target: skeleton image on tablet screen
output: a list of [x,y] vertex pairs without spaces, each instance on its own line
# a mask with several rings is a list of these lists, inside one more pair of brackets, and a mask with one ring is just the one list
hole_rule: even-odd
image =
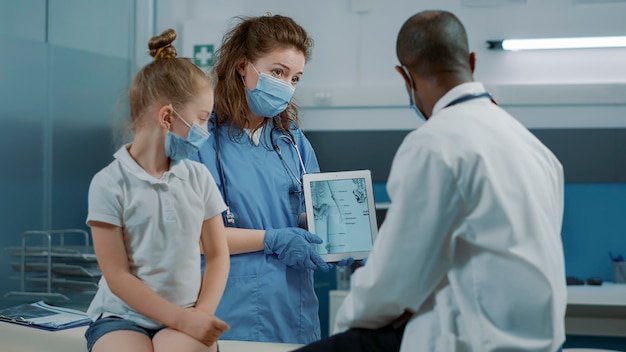
[[325,242],[317,247],[320,254],[344,253],[350,251],[348,244],[346,226],[356,226],[356,216],[353,212],[356,205],[362,205],[361,215],[367,216],[367,199],[365,188],[364,180],[359,178],[345,180],[325,181],[313,182],[312,187],[313,207],[315,218],[317,233]]
[[306,209],[307,229],[321,238],[324,242],[316,245],[316,249],[322,258],[328,262],[337,262],[344,259],[351,258],[358,260],[366,257],[371,249],[377,230],[371,172],[367,170],[351,170],[345,171],[304,174],[303,179],[303,187]]

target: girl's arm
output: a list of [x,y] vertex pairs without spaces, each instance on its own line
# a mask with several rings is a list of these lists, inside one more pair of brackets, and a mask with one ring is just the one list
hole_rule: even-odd
[[158,321],[171,328],[181,331],[210,346],[214,343],[221,334],[222,330],[229,329],[226,324],[202,313],[186,310],[164,299],[146,285],[137,277],[130,272],[122,231],[120,227],[100,222],[91,221],[90,224],[94,246],[98,263],[110,289],[114,294],[139,313],[151,319]]
[[205,259],[205,268],[200,293],[195,307],[213,316],[224,291],[228,275],[230,264],[230,255],[228,245],[226,238],[226,233],[221,214],[219,214],[203,222],[201,238],[201,243]]

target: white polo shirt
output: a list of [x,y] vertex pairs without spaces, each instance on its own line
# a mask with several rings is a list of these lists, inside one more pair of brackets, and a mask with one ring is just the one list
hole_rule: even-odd
[[[87,221],[98,221],[121,227],[131,272],[162,297],[175,304],[185,308],[193,306],[197,299],[201,284],[199,240],[203,221],[224,212],[226,206],[212,176],[204,165],[188,160],[171,162],[170,170],[158,180],[144,171],[127,152],[130,145],[125,145],[114,154],[115,160],[93,177],[89,188]],[[93,321],[99,317],[116,316],[133,321],[146,328],[157,328],[163,325],[136,312],[111,292],[103,275],[100,281],[98,290],[87,312]]]

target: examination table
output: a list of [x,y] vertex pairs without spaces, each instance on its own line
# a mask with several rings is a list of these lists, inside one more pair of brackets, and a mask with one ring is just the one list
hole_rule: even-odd
[[[86,342],[84,336],[86,326],[70,329],[52,332],[18,325],[9,323],[0,323],[0,351],[7,352],[86,352]],[[219,341],[220,352],[284,352],[293,350],[300,346],[292,344],[268,343],[233,341]]]

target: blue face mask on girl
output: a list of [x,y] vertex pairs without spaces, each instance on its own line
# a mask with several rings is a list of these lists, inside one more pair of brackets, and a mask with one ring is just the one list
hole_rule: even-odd
[[259,74],[259,78],[256,87],[251,90],[246,87],[246,98],[251,111],[256,115],[268,118],[272,118],[282,112],[286,109],[295,91],[295,87],[288,83],[264,73],[259,73],[257,69],[250,63],[254,70]]
[[174,110],[171,104],[169,104],[176,116],[190,129],[187,138],[185,139],[169,131],[167,133],[165,141],[165,148],[166,156],[173,160],[182,160],[187,159],[196,154],[200,148],[208,139],[210,135],[208,131],[196,123],[190,125],[186,120],[185,121],[179,113]]

